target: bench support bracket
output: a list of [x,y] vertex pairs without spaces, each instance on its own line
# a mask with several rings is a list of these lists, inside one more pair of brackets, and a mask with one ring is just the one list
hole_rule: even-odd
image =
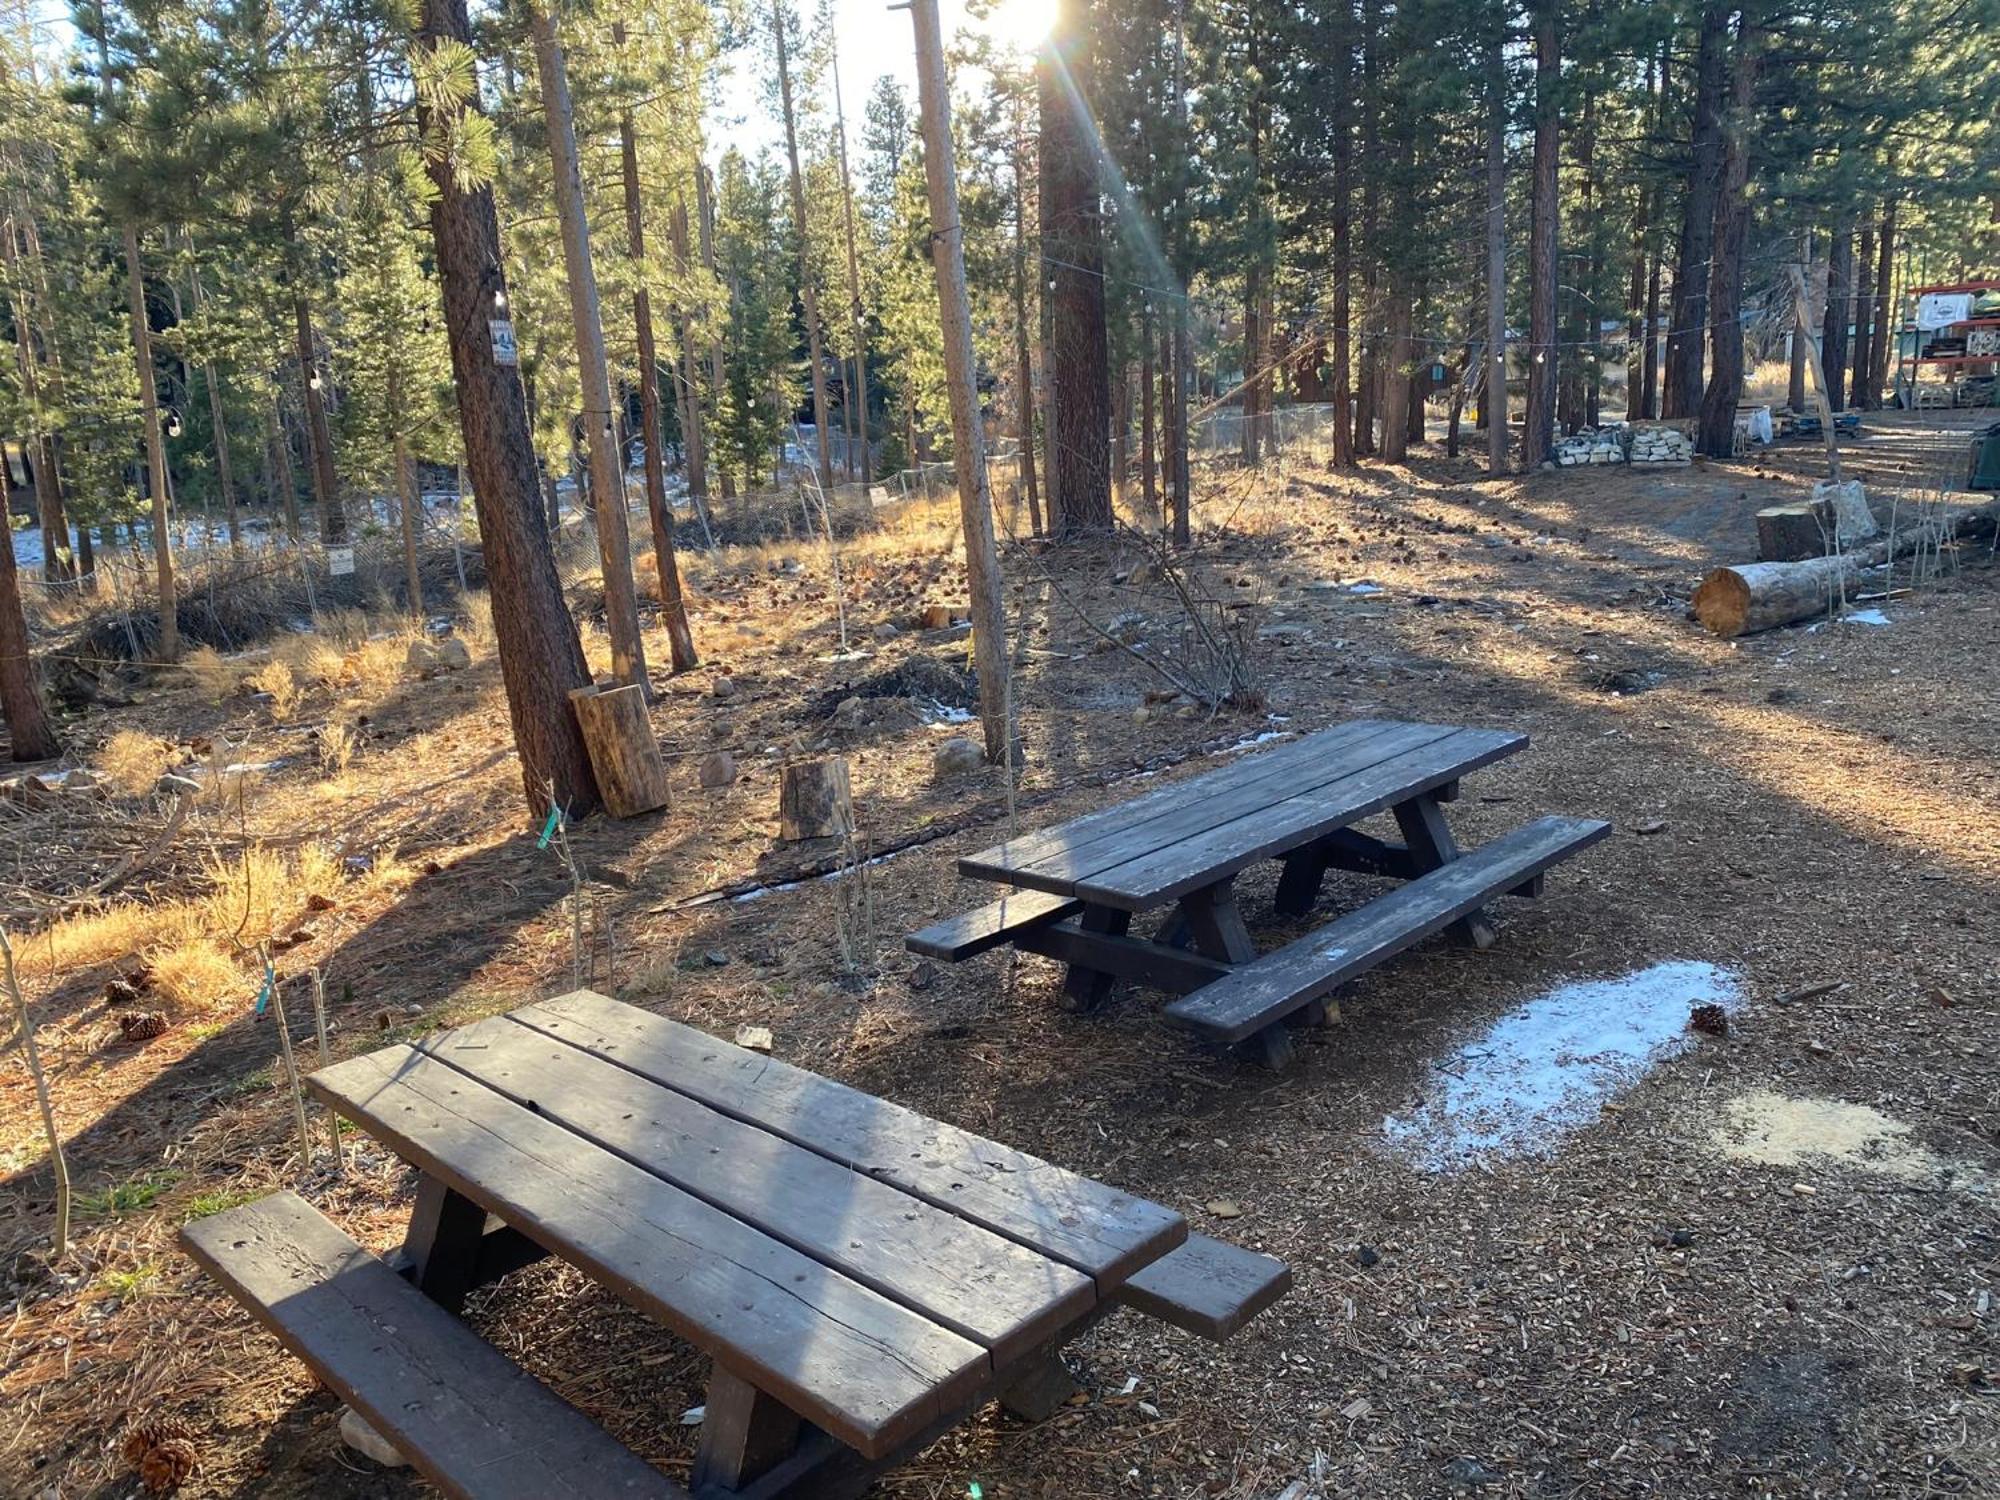
[[801,1434],[801,1418],[718,1363],[711,1372],[699,1445],[690,1480],[697,1492],[714,1485],[725,1491],[735,1491],[794,1454]]

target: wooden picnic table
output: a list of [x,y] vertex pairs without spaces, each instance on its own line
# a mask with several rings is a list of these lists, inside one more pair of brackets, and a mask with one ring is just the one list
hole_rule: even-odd
[[[431,1306],[455,1311],[471,1289],[547,1254],[562,1257],[714,1359],[691,1490],[698,1498],[848,1495],[992,1398],[1025,1415],[1044,1416],[1073,1389],[1055,1351],[1120,1304],[1222,1338],[1290,1286],[1280,1262],[1190,1234],[1179,1213],[979,1136],[599,994],[582,991],[323,1068],[306,1079],[310,1092],[415,1165],[421,1174],[400,1268]],[[433,1433],[399,1401],[336,1334],[311,1328],[394,1300],[382,1290],[317,1315],[284,1290],[306,1244],[337,1286],[344,1238],[300,1200],[283,1195],[188,1226],[185,1244],[349,1400],[412,1446],[469,1446],[464,1432]],[[461,1467],[440,1480],[451,1494],[513,1493],[488,1470],[468,1482]]]
[[[1507,731],[1370,719],[1339,724],[1205,774],[959,859],[960,874],[1010,887],[1017,893],[911,935],[910,950],[955,962],[1006,943],[1067,962],[1066,993],[1082,1009],[1095,1007],[1118,978],[1142,981],[1177,995],[1166,1014],[1225,1043],[1249,1041],[1274,1065],[1290,1057],[1290,1026],[1326,1019],[1325,996],[1340,984],[1443,928],[1482,948],[1495,937],[1483,907],[1497,894],[1539,895],[1544,870],[1608,834],[1606,822],[1558,817],[1541,818],[1473,851],[1460,851],[1443,813],[1465,775],[1528,747],[1527,735]],[[1234,879],[1254,863],[1282,860],[1275,905],[1293,919],[1313,910],[1326,872],[1335,868],[1393,877],[1407,883],[1287,946],[1260,956],[1235,897]],[[1394,816],[1400,841],[1364,833],[1353,825],[1384,811]],[[1172,913],[1151,938],[1132,935],[1133,917],[1163,907]]]

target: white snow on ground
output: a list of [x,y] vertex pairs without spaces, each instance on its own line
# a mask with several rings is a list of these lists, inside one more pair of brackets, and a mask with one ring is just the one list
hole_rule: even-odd
[[1391,1149],[1428,1173],[1455,1173],[1488,1159],[1553,1156],[1564,1136],[1596,1122],[1606,1101],[1634,1084],[1653,1066],[1690,1046],[1689,1017],[1693,1006],[1714,1003],[1731,1012],[1743,1002],[1743,988],[1735,972],[1704,962],[1670,960],[1615,978],[1564,985],[1532,999],[1437,1063],[1428,1093],[1409,1109],[1384,1118],[1383,1133]]

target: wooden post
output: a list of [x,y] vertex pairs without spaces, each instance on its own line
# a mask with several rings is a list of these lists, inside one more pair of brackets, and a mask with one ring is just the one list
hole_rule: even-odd
[[1008,763],[1010,738],[1005,619],[986,468],[983,431],[974,381],[974,358],[950,121],[948,88],[936,0],[912,0],[930,218],[932,222],[931,246],[940,299],[943,351],[952,417],[954,458],[965,544],[981,716],[987,760],[995,765]]
[[823,760],[791,763],[782,768],[779,807],[781,840],[791,842],[852,833],[854,827],[848,765],[844,759],[832,758]]
[[635,682],[604,688],[590,686],[574,689],[569,694],[606,810],[614,817],[629,818],[667,806],[670,798],[665,765],[648,718],[644,688]]

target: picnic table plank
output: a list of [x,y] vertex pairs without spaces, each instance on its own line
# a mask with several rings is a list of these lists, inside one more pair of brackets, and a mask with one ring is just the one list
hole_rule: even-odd
[[1448,863],[1165,1007],[1165,1014],[1225,1042],[1240,1041],[1455,921],[1494,895],[1602,839],[1611,829],[1605,822],[1550,816],[1525,825]]
[[393,1443],[447,1496],[497,1500],[689,1500],[682,1490],[409,1283],[291,1192],[283,1192],[188,1223],[180,1232],[181,1244],[227,1291]]
[[1222,784],[1205,777],[1196,784],[1200,795],[1155,817],[1134,821],[1031,862],[1014,865],[1006,878],[1013,882],[1078,895],[1091,888],[1101,873],[1150,854],[1180,847],[1212,829],[1274,803],[1346,780],[1371,768],[1395,761],[1456,732],[1449,726],[1394,723],[1328,746],[1302,761],[1286,762],[1255,779]]
[[1087,901],[1139,911],[1217,883],[1261,859],[1294,848],[1525,748],[1528,737],[1517,733],[1461,728],[1355,773],[1254,809],[1175,844],[1104,869],[1077,883],[1076,893]]
[[1011,1360],[1083,1315],[1095,1300],[1094,1284],[1082,1273],[897,1189],[508,1018],[494,1016],[423,1043],[419,1050],[882,1294],[991,1349],[997,1363]]
[[979,1346],[408,1046],[398,1046],[351,1059],[308,1076],[309,1091],[434,1177],[490,1208],[518,1230],[563,1257],[846,1444],[871,1457],[880,1457],[954,1407],[991,1374],[990,1356]]
[[887,1183],[1082,1271],[1096,1280],[1101,1296],[1186,1239],[1186,1221],[1175,1212],[1032,1156],[767,1056],[738,1047],[585,989],[511,1012],[526,1026],[610,1058],[636,1073]]
[[1221,789],[1253,783],[1292,766],[1303,765],[1348,742],[1390,727],[1386,721],[1355,720],[1295,739],[1271,749],[1244,755],[1229,765],[1181,780],[1048,828],[1025,834],[959,859],[960,874],[1014,884],[1014,871],[1156,817],[1166,816]]

